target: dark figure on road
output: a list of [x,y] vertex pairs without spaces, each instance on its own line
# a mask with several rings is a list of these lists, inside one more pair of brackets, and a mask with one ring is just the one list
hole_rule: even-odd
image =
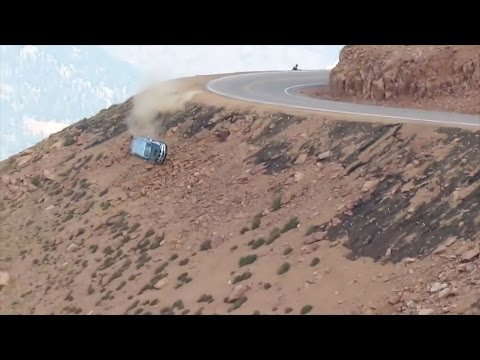
[[293,71],[298,70],[298,64],[296,64],[292,69]]

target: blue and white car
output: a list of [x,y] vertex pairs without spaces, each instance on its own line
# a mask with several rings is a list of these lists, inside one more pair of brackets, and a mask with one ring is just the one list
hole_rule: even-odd
[[134,137],[131,142],[131,154],[141,158],[147,161],[152,161],[158,164],[162,164],[167,156],[167,145],[163,142],[147,138]]

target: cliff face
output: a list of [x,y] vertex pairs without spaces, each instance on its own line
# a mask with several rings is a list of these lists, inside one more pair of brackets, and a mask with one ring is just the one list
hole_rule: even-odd
[[412,101],[420,105],[431,108],[430,103],[442,103],[433,107],[454,111],[469,113],[480,113],[480,46],[476,45],[464,46],[345,46],[341,51],[339,64],[331,71],[330,80],[330,91],[333,96],[338,97],[370,101],[379,104],[393,104],[397,101]]

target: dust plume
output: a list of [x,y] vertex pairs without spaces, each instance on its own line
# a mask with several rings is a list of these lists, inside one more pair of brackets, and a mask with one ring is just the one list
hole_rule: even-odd
[[170,115],[185,108],[186,103],[192,99],[200,91],[188,90],[183,89],[176,81],[168,81],[152,86],[136,95],[133,100],[133,108],[127,122],[129,130],[133,136],[156,138],[164,131],[163,122],[166,116]]

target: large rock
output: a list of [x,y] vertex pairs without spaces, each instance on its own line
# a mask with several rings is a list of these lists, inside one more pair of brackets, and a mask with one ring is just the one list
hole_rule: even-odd
[[161,279],[153,285],[154,288],[159,290],[165,287],[169,282],[167,278],[162,278],[164,279]]
[[18,160],[17,165],[21,167],[27,164],[32,160],[33,156],[31,155],[27,155],[22,157]]
[[48,180],[55,180],[56,178],[52,171],[48,170],[44,170],[43,173],[43,177]]
[[30,183],[27,184],[27,189],[29,192],[33,192],[39,189],[38,188],[38,187]]
[[307,236],[304,240],[304,244],[307,245],[309,245],[326,239],[325,238],[326,233],[324,232],[317,232]]
[[5,175],[3,176],[2,177],[2,184],[5,185],[9,185],[11,182],[11,177],[7,176],[9,175]]
[[379,180],[375,180],[377,179],[373,180],[366,181],[362,187],[361,191],[365,193],[368,192],[373,191],[379,183]]
[[302,179],[303,181],[304,175],[305,177],[304,173],[300,172],[296,172],[294,175],[294,178],[293,178],[295,182],[300,182]]
[[[469,111],[480,112],[480,105],[476,101],[480,88],[480,45],[474,45],[443,46],[397,45],[367,46],[358,45],[344,47],[341,52],[339,62],[330,73],[330,91],[333,96],[347,97],[356,96],[365,99],[372,99],[378,102],[406,99],[438,98],[442,96],[452,99],[471,99]],[[438,105],[447,107],[451,106],[450,101]]]
[[304,153],[300,154],[297,158],[295,162],[295,164],[300,165],[305,163],[308,157],[308,155]]
[[438,292],[448,287],[448,284],[436,282],[437,283],[432,284],[431,289],[430,287],[430,292],[435,293],[433,292]]
[[328,158],[332,155],[331,151],[326,151],[322,153],[321,152],[318,156],[317,154],[317,158],[319,161],[324,160]]
[[231,293],[228,298],[228,302],[233,302],[239,299],[251,288],[249,285],[243,284],[244,285],[240,284],[234,287]]
[[10,277],[8,272],[0,272],[0,289],[8,284]]
[[475,249],[468,250],[464,252],[461,256],[461,262],[469,262],[473,260],[477,257],[478,257],[480,253],[480,249],[478,248],[473,248]]

